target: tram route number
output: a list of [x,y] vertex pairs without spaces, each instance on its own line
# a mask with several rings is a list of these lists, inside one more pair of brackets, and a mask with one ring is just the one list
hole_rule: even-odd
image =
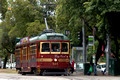
[[51,63],[54,65],[58,65],[58,63]]

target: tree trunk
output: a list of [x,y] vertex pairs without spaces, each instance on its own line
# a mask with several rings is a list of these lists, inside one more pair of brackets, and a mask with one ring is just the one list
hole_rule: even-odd
[[4,61],[3,69],[6,69],[6,64],[8,59],[8,55],[6,55]]
[[99,43],[96,55],[96,64],[97,62],[101,56],[104,52],[103,50],[102,52],[102,46],[104,46],[104,51],[105,49],[105,45],[103,40],[99,39],[98,38]]

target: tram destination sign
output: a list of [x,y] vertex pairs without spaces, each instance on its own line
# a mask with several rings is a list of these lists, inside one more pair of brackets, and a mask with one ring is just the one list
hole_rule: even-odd
[[63,36],[48,36],[48,38],[47,36],[48,40],[63,40]]

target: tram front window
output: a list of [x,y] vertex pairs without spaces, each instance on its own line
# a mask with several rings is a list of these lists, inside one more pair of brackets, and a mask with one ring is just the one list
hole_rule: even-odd
[[49,44],[50,43],[43,43],[42,46],[42,52],[49,52],[50,51]]
[[51,43],[51,52],[60,52],[60,43]]
[[68,52],[68,44],[66,43],[62,43],[62,52]]

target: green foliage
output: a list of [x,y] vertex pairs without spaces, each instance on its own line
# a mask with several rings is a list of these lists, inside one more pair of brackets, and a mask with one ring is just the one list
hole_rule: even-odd
[[0,0],[1,4],[1,9],[2,19],[6,18],[5,17],[5,14],[7,10],[8,6],[7,5],[7,0]]
[[[43,16],[43,9],[40,5],[36,0],[9,0],[10,1],[4,0],[3,3],[2,8],[3,6],[2,10],[5,12],[2,13],[3,21],[1,25],[3,29],[2,39],[1,41],[2,45],[2,49],[7,49],[5,50],[9,52],[7,53],[12,53],[14,52],[14,48],[16,47],[12,46],[16,44],[14,44],[15,42],[15,37],[19,37],[22,38],[26,36],[29,36],[30,37],[34,35],[36,36],[37,35],[45,29],[45,22]],[[52,25],[49,26],[52,28],[54,28],[50,26],[55,25],[54,22],[53,18],[51,17],[49,17],[48,20],[49,20],[48,23]],[[8,10],[8,5],[11,9]]]
[[11,17],[13,22],[15,23],[12,27],[10,33],[9,31],[9,35],[13,36],[12,35],[16,32],[16,36],[22,37],[29,36],[25,33],[29,31],[26,31],[26,30],[28,26],[27,24],[30,23],[35,22],[33,21],[38,20],[42,23],[43,23],[42,12],[42,8],[36,5],[34,1],[34,3],[31,3],[27,0],[26,1],[22,0],[18,0],[14,2],[11,2],[12,6],[12,10],[10,11],[9,10],[9,15],[10,13],[11,12],[12,13]]
[[31,36],[35,35],[33,36],[37,35],[45,29],[45,24],[40,24],[40,21],[38,20],[34,21],[36,22],[28,23],[27,26],[28,26],[26,30],[27,30],[27,35]]
[[[82,24],[82,20],[86,21],[85,22],[86,32],[86,36],[91,35],[94,27],[96,29],[95,34],[95,38],[101,41],[106,42],[106,36],[107,34],[111,35],[112,45],[116,46],[115,47],[111,49],[117,53],[118,47],[119,49],[118,44],[120,43],[119,39],[120,32],[117,26],[118,25],[119,25],[120,13],[120,1],[118,0],[86,0],[87,1],[81,0],[68,0],[70,1],[64,0],[57,0],[58,2],[57,9],[56,14],[57,12],[56,19],[56,23],[57,25],[56,30],[59,32],[65,32],[63,31],[67,29],[71,30],[71,34],[73,42],[73,44],[77,45],[79,44],[79,40],[77,40],[77,32],[80,31],[81,31]],[[100,46],[99,48],[101,49]],[[104,44],[105,46],[105,43]]]
[[[0,36],[2,36],[1,40],[0,41],[1,41],[0,50],[0,56],[4,57],[5,58],[5,62],[3,63],[6,63],[7,59],[8,58],[9,54],[14,53],[15,47],[15,43],[16,37],[18,37],[22,38],[28,36],[30,37],[34,35],[36,36],[37,35],[45,29],[45,22],[43,16],[43,6],[42,8],[38,2],[37,1],[39,0],[2,0],[2,19],[3,21],[1,25],[0,26],[2,26],[2,34],[0,34]],[[49,23],[51,28],[55,28],[54,27],[55,24],[53,19],[54,19],[51,15],[47,20],[49,20],[48,23],[48,25]],[[12,9],[8,9],[8,7],[10,8]]]
[[71,30],[71,35],[73,36],[71,36],[73,41],[73,45],[74,44],[78,45],[79,44],[78,40],[79,41],[77,38],[77,32],[79,32],[83,29],[81,28],[82,26],[82,19],[84,19],[84,12],[85,8],[81,5],[85,2],[82,0],[83,1],[73,0],[68,0],[70,1],[64,0],[58,0],[58,2],[56,14],[57,14],[56,17],[57,22],[56,23],[57,25],[56,30],[58,30],[58,32],[64,32],[64,30]]

